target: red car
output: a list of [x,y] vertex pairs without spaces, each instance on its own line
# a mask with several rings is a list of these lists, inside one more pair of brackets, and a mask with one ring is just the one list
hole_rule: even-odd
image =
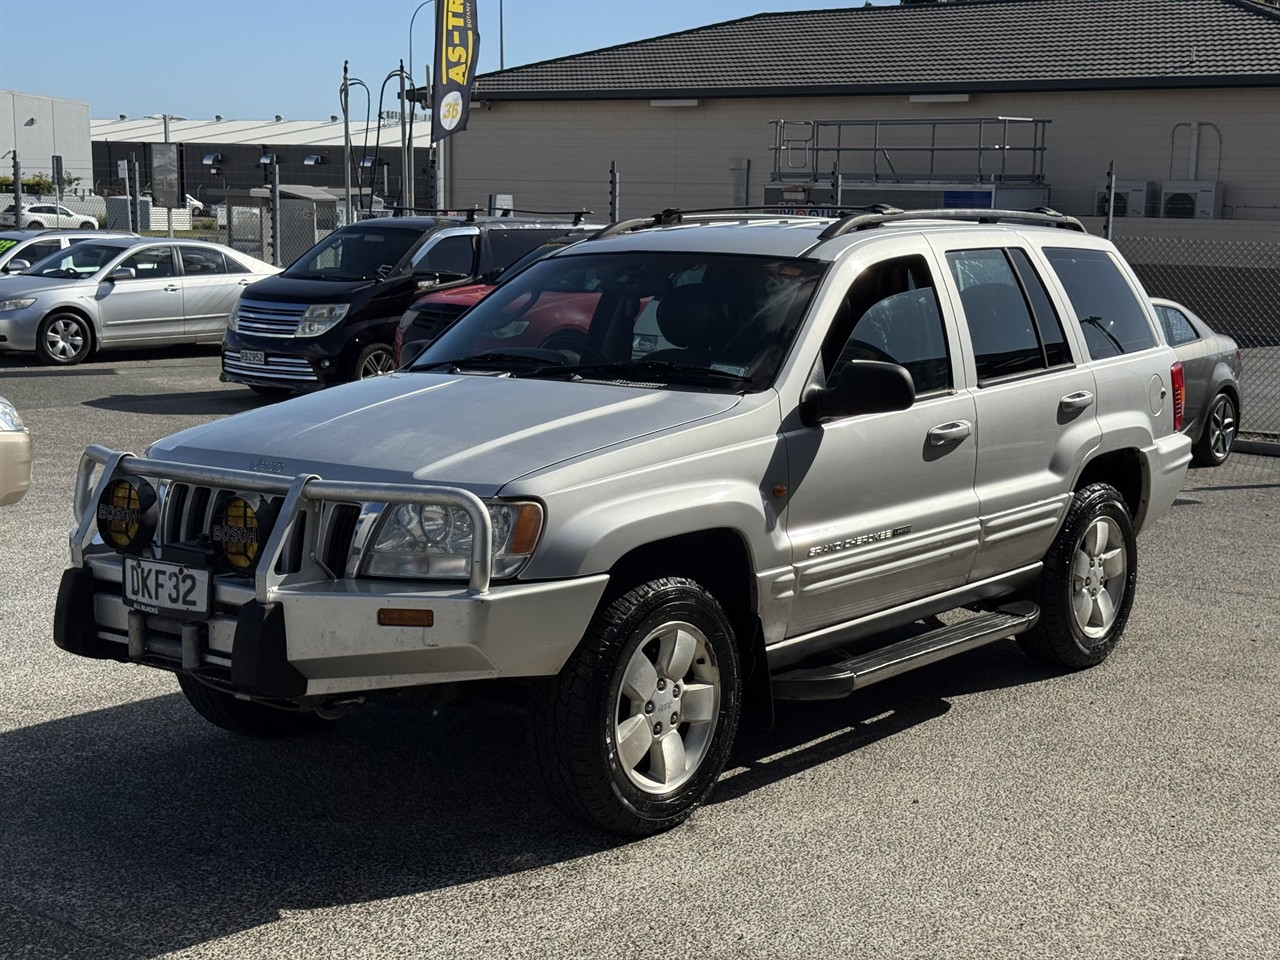
[[[394,344],[397,367],[408,362],[455,319],[494,289],[497,282],[468,284],[426,294],[415,301],[404,314],[396,330]],[[590,320],[595,298],[589,304],[580,294],[570,298],[546,299],[525,313],[522,319],[529,321],[525,329],[509,332],[504,328],[495,332],[493,346],[539,346],[554,333],[564,330],[570,334],[583,334]],[[540,245],[503,271],[500,280],[509,279],[531,264],[584,239],[581,235],[554,238]]]

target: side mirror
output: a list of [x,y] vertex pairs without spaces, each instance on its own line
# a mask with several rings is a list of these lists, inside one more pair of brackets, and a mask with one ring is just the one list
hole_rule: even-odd
[[111,273],[107,279],[112,282],[123,280],[127,280],[136,278],[136,270],[131,267],[118,267]]
[[833,383],[825,387],[810,387],[801,398],[800,411],[802,422],[809,427],[823,423],[852,416],[906,410],[914,404],[915,396],[914,384],[908,371],[901,365],[877,361],[855,360],[848,363]]
[[9,261],[3,271],[11,274],[20,274],[31,268],[31,263],[24,259],[16,258]]

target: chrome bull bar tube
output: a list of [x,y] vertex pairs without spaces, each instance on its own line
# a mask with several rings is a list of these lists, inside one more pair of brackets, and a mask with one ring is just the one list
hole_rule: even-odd
[[[84,555],[96,528],[93,507],[115,475],[124,474],[235,489],[241,491],[285,496],[285,500],[259,563],[255,581],[257,600],[266,603],[270,589],[280,580],[274,569],[294,522],[309,504],[333,500],[401,504],[433,504],[463,509],[472,522],[472,550],[468,588],[471,593],[482,594],[489,590],[493,566],[492,523],[487,507],[475,493],[459,488],[441,486],[328,480],[304,473],[295,477],[283,477],[249,471],[195,465],[144,458],[92,444],[85,449],[78,468],[75,486],[77,525],[71,536],[72,562],[83,567]],[[96,468],[102,468],[95,485],[92,478]]]

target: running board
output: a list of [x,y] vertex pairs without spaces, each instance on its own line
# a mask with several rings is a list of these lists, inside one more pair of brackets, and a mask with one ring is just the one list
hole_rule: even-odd
[[1034,626],[1039,616],[1039,608],[1028,600],[1006,604],[997,611],[984,614],[870,651],[840,662],[819,667],[790,670],[772,677],[773,694],[777,699],[798,700],[838,699],[869,685],[936,662],[992,642],[1024,632]]

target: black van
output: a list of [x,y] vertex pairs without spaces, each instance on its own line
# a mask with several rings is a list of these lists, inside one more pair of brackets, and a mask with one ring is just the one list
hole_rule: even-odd
[[394,333],[404,312],[424,291],[492,279],[539,244],[556,237],[599,229],[566,221],[509,217],[441,217],[385,218],[366,220],[335,230],[279,274],[254,283],[244,290],[224,336],[221,380],[246,384],[257,392],[271,394],[300,392],[368,377],[394,369]]

